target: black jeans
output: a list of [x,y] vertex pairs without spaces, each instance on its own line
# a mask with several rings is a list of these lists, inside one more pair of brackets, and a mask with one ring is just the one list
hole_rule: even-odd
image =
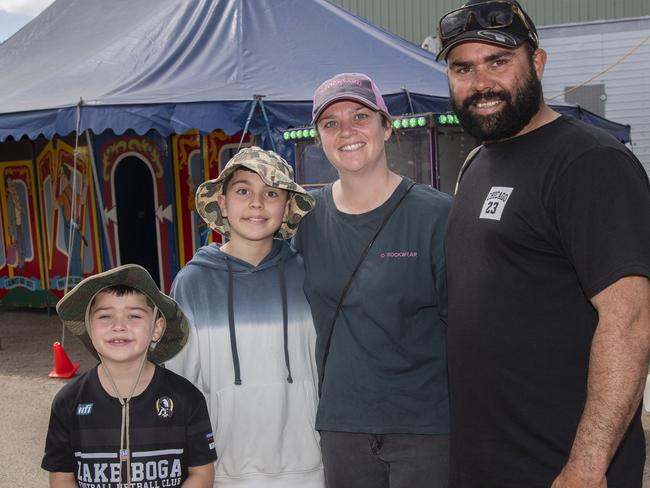
[[390,434],[374,434],[321,431],[321,447],[327,488],[446,488],[448,484],[449,462],[449,435]]

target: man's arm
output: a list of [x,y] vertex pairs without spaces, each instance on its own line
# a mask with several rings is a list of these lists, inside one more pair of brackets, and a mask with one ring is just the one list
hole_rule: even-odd
[[639,405],[643,392],[648,367],[650,344],[650,281],[646,277],[628,276],[620,279],[593,297],[591,301],[598,313],[599,319],[591,347],[587,398],[568,461],[560,474],[553,483],[552,488],[576,488],[580,487],[603,488],[607,487],[606,472],[624,434]]
[[214,463],[210,463],[204,465],[188,468],[188,477],[182,485],[182,488],[212,488],[214,481]]

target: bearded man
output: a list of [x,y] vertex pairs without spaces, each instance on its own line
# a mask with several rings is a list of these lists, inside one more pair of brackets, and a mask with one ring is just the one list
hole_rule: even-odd
[[648,367],[650,339],[650,184],[641,163],[624,145],[602,131],[556,112],[544,103],[540,82],[548,55],[539,46],[534,23],[515,0],[472,1],[440,18],[439,30],[442,49],[437,59],[446,59],[452,105],[464,129],[483,143],[462,175],[450,215],[445,242],[449,296],[448,346],[451,412],[451,488],[487,487],[566,488],[641,487],[645,453],[644,435],[640,419],[640,403]]

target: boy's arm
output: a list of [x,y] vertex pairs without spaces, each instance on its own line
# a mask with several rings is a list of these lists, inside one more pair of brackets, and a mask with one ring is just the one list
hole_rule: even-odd
[[185,457],[188,468],[188,477],[182,486],[187,488],[192,487],[212,487],[214,480],[214,462],[217,458],[213,432],[204,395],[197,389],[190,385],[192,391],[188,395],[188,404],[192,411],[188,416],[186,424]]
[[73,449],[71,444],[72,418],[74,414],[74,407],[70,406],[68,399],[70,395],[70,385],[66,385],[63,389],[58,392],[52,402],[43,458],[41,464],[41,468],[49,472],[49,486],[55,488],[78,487],[74,476],[75,462]]
[[190,332],[187,343],[183,349],[175,356],[169,360],[165,362],[165,367],[170,370],[188,379],[202,392],[206,391],[203,384],[201,372],[201,360],[200,356],[198,331],[195,326],[194,311],[194,305],[192,293],[192,287],[188,285],[185,270],[180,270],[172,284],[170,295],[180,306],[188,320]]
[[211,463],[203,465],[188,468],[188,477],[182,485],[182,488],[212,488],[214,481],[214,463]]
[[[49,472],[49,488],[78,488],[78,485],[72,472]],[[195,485],[198,486],[203,486],[201,485]]]

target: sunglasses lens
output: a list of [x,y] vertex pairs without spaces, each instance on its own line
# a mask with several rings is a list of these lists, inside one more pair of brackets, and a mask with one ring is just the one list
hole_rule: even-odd
[[461,34],[467,30],[479,26],[483,28],[494,28],[507,27],[512,23],[514,15],[512,5],[506,2],[490,2],[470,6],[451,12],[440,20],[440,39],[445,40]]
[[481,4],[485,6],[476,10],[475,16],[476,20],[482,27],[489,28],[496,28],[509,26],[513,20],[513,10],[511,5],[507,4],[500,4],[500,8],[491,8],[486,6],[486,4]]
[[467,9],[462,9],[451,13],[442,18],[440,22],[440,32],[439,34],[442,39],[445,39],[456,36],[465,31],[467,23],[468,17],[470,13]]

